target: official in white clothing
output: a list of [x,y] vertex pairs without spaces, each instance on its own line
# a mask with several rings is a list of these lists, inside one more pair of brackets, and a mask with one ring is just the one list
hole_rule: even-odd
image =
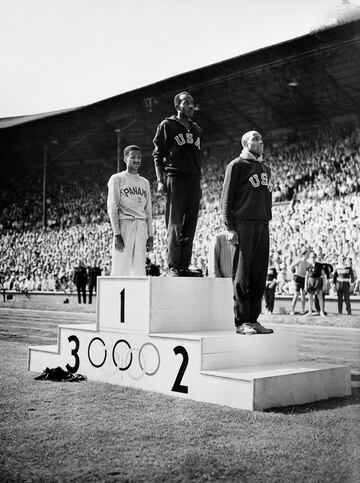
[[228,241],[227,232],[223,231],[214,236],[209,246],[208,263],[208,276],[218,278],[232,278],[233,270],[233,261],[236,248],[233,244]]

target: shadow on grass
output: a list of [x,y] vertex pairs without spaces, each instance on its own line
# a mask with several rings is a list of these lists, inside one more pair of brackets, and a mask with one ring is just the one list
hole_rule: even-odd
[[317,411],[331,410],[343,407],[356,405],[360,405],[360,388],[354,388],[353,386],[351,395],[343,397],[338,397],[316,402],[303,404],[303,405],[280,407],[282,408],[271,408],[263,411],[269,413],[269,412],[285,414],[300,414]]

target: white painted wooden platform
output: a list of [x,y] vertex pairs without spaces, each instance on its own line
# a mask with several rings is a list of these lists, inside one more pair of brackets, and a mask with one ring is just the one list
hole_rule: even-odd
[[285,331],[267,335],[240,336],[235,334],[233,325],[231,280],[227,279],[146,277],[138,278],[99,277],[98,282],[97,313],[96,324],[81,324],[63,325],[59,327],[58,344],[53,346],[33,346],[29,348],[28,369],[33,372],[41,372],[47,367],[61,367],[72,372],[79,372],[94,380],[159,392],[170,395],[250,410],[255,410],[307,403],[324,399],[349,395],[351,391],[351,378],[350,367],[309,361],[299,361],[298,337],[296,333]]

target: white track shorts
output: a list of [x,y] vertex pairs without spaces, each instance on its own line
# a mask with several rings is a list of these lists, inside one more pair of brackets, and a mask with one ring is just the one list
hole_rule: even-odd
[[145,268],[146,258],[146,244],[148,236],[148,229],[146,220],[138,219],[133,220],[121,220],[120,225],[121,234],[124,242],[124,249],[122,252],[115,250],[115,238],[114,236],[112,247],[112,267],[111,276],[145,276],[146,274]]

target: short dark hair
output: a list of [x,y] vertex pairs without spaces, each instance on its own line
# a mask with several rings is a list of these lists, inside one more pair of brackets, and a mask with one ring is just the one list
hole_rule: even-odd
[[184,95],[188,95],[192,97],[190,93],[186,91],[185,91],[178,93],[174,98],[174,105],[176,109],[177,107],[178,106],[180,102],[179,101],[181,96]]
[[126,146],[123,151],[124,158],[126,158],[130,151],[133,150],[141,152],[141,149],[136,145],[128,145],[130,146]]

